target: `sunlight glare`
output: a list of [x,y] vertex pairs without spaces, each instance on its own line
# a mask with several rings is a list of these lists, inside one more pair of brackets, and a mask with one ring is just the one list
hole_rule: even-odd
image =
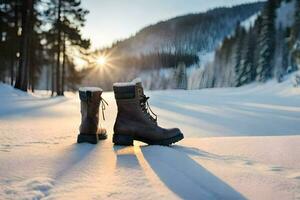
[[104,56],[100,56],[96,61],[99,66],[104,66],[106,63],[107,62],[105,57]]

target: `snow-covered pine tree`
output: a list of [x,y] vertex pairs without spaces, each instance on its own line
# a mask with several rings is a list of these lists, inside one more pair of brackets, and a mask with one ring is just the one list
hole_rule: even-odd
[[235,60],[236,60],[234,68],[235,68],[235,86],[238,87],[242,85],[241,83],[242,77],[244,73],[244,66],[243,55],[244,41],[246,33],[245,29],[238,24],[235,32],[235,36],[237,39],[236,49],[235,54]]
[[235,73],[233,68],[235,61],[235,48],[236,38],[234,37],[229,37],[224,40],[218,56],[220,57],[218,62],[214,63],[214,65],[219,65],[217,71],[217,73],[221,73],[218,77],[220,78],[217,78],[222,80],[218,80],[219,84],[217,87],[230,87],[235,86]]
[[176,80],[177,88],[180,89],[187,89],[187,76],[186,67],[185,63],[181,62],[177,65],[176,74]]
[[244,73],[241,79],[241,85],[243,85],[249,83],[255,79],[256,71],[256,69],[254,65],[254,52],[256,49],[256,47],[254,28],[250,28],[250,29],[247,35],[246,40],[245,52],[244,59],[244,66],[243,64],[244,69]]
[[299,65],[300,65],[300,0],[296,0],[296,5],[294,19],[294,23],[291,32],[290,46],[291,50],[290,61],[289,65],[293,68],[290,70],[294,71],[297,70]]
[[254,52],[254,70],[252,76],[252,80],[255,81],[257,77],[257,69],[259,65],[260,52],[259,49],[260,45],[259,44],[259,36],[261,35],[262,23],[262,17],[263,16],[259,15],[256,20],[253,28],[255,41],[255,46],[256,48]]
[[262,18],[261,29],[259,37],[259,60],[257,70],[256,69],[257,75],[257,80],[261,82],[264,82],[268,79],[272,77],[273,62],[275,45],[275,36],[276,32],[275,25],[276,12],[277,1],[275,0],[269,0],[262,14]]
[[[283,75],[287,74],[288,72],[289,63],[288,60],[289,53],[288,42],[289,29],[288,28],[284,30],[283,39],[282,37],[283,42],[282,49],[282,61],[281,65],[283,69]],[[283,80],[278,80],[281,81]]]
[[277,31],[276,38],[276,47],[274,61],[274,75],[277,80],[277,81],[281,82],[283,77],[287,72],[288,66],[288,48],[286,34],[287,30],[283,29],[282,26],[283,25],[280,25]]

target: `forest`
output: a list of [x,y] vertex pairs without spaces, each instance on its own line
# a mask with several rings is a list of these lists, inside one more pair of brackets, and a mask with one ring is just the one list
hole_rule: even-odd
[[[283,81],[284,77],[288,74],[297,70],[300,63],[300,0],[269,0],[255,21],[254,25],[248,27],[248,30],[239,23],[236,26],[235,33],[231,36],[224,39],[221,46],[217,50],[215,56],[214,61],[206,66],[201,75],[201,81],[199,88],[216,87],[238,87],[255,81],[260,82],[265,82],[275,77],[278,82]],[[288,13],[292,18],[286,18],[286,16],[282,16],[283,13]]]
[[64,90],[71,90],[75,89],[83,77],[83,73],[78,72],[73,61],[74,52],[84,55],[90,46],[90,41],[82,37],[80,30],[84,25],[85,21],[85,17],[89,12],[82,8],[80,0],[6,0],[0,2],[0,64],[0,77],[1,81],[12,85],[16,88],[24,91],[31,90],[33,93],[38,84],[43,69],[46,69],[47,74],[45,78],[46,86],[44,89],[51,90],[52,95],[64,95]]

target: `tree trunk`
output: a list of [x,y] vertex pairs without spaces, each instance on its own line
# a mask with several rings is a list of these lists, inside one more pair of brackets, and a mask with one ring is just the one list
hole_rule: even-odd
[[14,58],[13,51],[11,57],[10,72],[10,83],[12,87],[14,83],[14,60],[15,62]]
[[58,0],[58,9],[57,24],[58,28],[57,43],[57,55],[56,72],[56,92],[58,96],[60,96],[62,95],[61,91],[60,80],[60,63],[61,45],[61,8],[62,0]]
[[19,20],[19,1],[16,1],[14,4],[14,36],[13,34],[14,43],[15,43],[12,50],[11,61],[11,67],[10,71],[11,79],[11,84],[13,87],[15,76],[15,64],[18,59],[17,57],[16,59],[16,53],[18,52],[19,48],[18,38]]
[[28,55],[29,57],[29,62],[28,67],[29,71],[28,73],[30,88],[33,93],[35,90],[35,75],[37,67],[37,60],[39,55],[36,54],[38,46],[38,45],[34,38],[36,38],[35,34],[33,31],[34,27],[34,23],[35,19],[34,20],[33,4],[32,6],[32,10],[30,22],[30,32],[31,30],[30,39],[30,50]]
[[27,91],[28,81],[28,75],[29,67],[28,69],[29,62],[29,58],[30,48],[29,50],[31,39],[31,35],[32,33],[30,29],[31,29],[31,19],[33,12],[33,4],[34,4],[33,0],[24,0],[22,6],[22,30],[21,41],[20,54],[19,67],[15,88],[20,89],[24,91]]
[[46,90],[48,95],[49,87],[49,79],[50,75],[49,70],[49,66],[46,66]]
[[55,73],[56,75],[55,70],[55,66],[54,61],[51,66],[51,96],[54,96],[55,88]]
[[62,84],[61,91],[62,95],[64,95],[65,83],[65,72],[66,56],[66,40],[65,35],[64,33],[63,44],[63,56],[62,71]]

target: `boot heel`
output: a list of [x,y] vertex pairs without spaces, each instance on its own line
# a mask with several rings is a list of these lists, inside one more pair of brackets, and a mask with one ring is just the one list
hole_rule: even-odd
[[77,143],[84,143],[97,144],[99,139],[98,140],[98,135],[96,134],[79,134],[77,138]]
[[113,143],[116,145],[132,146],[133,146],[133,137],[131,136],[117,134],[113,134]]

